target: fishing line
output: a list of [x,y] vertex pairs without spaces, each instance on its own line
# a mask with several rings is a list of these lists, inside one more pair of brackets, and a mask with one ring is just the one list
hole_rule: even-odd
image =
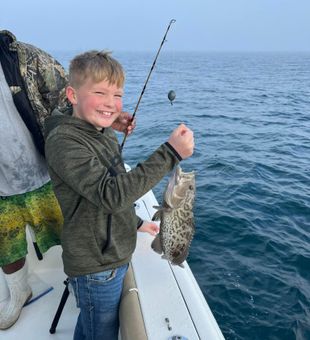
[[[161,43],[154,60],[142,90],[135,108],[133,113],[131,121],[135,120],[134,119],[141,100],[145,90],[150,77],[156,63],[158,56],[163,45],[166,40],[166,37],[172,23],[174,23],[177,21],[174,19],[172,19],[169,24],[166,31]],[[122,152],[124,145],[128,135],[126,132],[124,138],[120,147],[120,152]]]

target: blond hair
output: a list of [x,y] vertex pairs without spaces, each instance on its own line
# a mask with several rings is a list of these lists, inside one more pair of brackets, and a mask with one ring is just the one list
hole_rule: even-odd
[[116,85],[120,88],[124,86],[125,78],[125,74],[123,69],[120,63],[115,59],[110,56],[111,52],[105,50],[101,51],[94,50],[85,52],[74,57],[70,63],[69,70],[69,84],[73,87],[77,88],[83,85],[85,81],[89,79],[95,83],[102,82],[100,81],[106,80],[112,85]]

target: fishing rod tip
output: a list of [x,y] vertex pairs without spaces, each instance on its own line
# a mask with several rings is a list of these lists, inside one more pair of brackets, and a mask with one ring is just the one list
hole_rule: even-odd
[[175,19],[171,19],[170,24],[173,23],[177,22],[176,21]]

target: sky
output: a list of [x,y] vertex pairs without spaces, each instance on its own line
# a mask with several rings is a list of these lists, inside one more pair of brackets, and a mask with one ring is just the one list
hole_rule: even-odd
[[5,0],[1,2],[0,21],[0,29],[7,29],[13,32],[19,40],[33,44],[48,51],[66,51],[94,49],[108,49],[114,51],[152,51],[157,50],[171,19],[176,19],[168,34],[165,49],[175,51],[310,51],[310,0],[153,0],[115,0],[111,1],[97,0],[55,0],[51,1],[41,0],[29,0],[21,1]]

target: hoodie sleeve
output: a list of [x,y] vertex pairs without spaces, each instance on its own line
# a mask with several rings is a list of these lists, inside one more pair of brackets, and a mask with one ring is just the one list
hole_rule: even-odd
[[120,173],[115,176],[111,176],[108,169],[88,147],[86,142],[75,136],[58,133],[48,137],[46,141],[46,156],[53,184],[59,195],[65,195],[65,190],[56,188],[65,185],[75,192],[84,197],[95,205],[102,208],[105,213],[117,213],[133,205],[134,202],[151,189],[170,171],[179,163],[179,159],[173,150],[164,143],[143,162],[128,172]]

